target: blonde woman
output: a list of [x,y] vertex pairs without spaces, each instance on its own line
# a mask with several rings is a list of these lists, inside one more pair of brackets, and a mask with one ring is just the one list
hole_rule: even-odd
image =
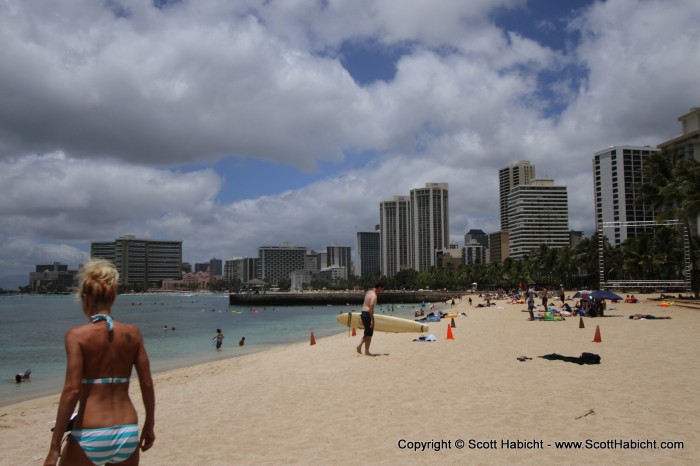
[[[91,260],[82,267],[78,275],[79,281],[78,296],[81,300],[83,313],[90,323],[70,329],[65,336],[67,363],[65,383],[60,399],[55,427],[45,465],[56,465],[61,455],[60,463],[66,465],[100,465],[111,463],[136,466],[139,462],[139,450],[147,451],[155,442],[154,425],[155,398],[149,362],[141,334],[137,327],[114,320],[111,315],[111,308],[116,297],[119,273],[110,262],[103,260]],[[137,414],[128,393],[132,367],[136,368],[145,409],[146,418],[139,439]],[[80,406],[65,448],[60,452],[64,431],[78,401]]]

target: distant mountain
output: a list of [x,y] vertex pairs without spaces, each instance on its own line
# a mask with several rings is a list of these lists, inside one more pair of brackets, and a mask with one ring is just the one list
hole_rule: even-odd
[[6,275],[0,277],[0,289],[9,290],[18,290],[20,286],[27,286],[29,281],[28,274],[19,274],[15,275]]

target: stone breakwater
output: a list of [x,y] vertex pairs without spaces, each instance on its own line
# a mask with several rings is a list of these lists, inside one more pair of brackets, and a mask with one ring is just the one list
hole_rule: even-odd
[[[365,293],[366,292],[319,292],[297,293],[233,293],[229,295],[229,305],[260,306],[289,306],[312,305],[338,305],[353,304],[362,305]],[[385,291],[379,295],[379,304],[421,303],[422,302],[429,303],[449,300],[456,296],[461,296],[463,292],[401,292]]]

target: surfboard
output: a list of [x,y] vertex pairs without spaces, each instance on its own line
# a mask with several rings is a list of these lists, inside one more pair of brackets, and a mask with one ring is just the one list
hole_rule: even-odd
[[[423,323],[397,317],[375,314],[375,331],[391,333],[419,333],[428,332],[429,326]],[[338,315],[336,319],[342,326],[365,329],[360,318],[360,313],[352,312],[346,312]]]

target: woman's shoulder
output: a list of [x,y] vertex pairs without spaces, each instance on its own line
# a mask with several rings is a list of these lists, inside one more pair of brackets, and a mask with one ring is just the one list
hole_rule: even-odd
[[141,333],[139,328],[136,325],[127,323],[119,322],[115,321],[115,329],[121,332],[130,334],[131,335],[141,337]]

